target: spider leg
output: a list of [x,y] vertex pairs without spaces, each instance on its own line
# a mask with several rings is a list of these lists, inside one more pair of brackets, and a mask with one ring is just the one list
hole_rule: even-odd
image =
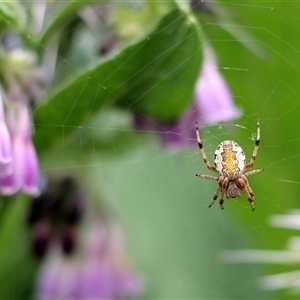
[[252,168],[255,162],[256,157],[260,142],[260,125],[258,119],[257,122],[257,130],[255,143],[253,152],[250,162],[245,166],[245,170]]
[[[246,196],[247,196],[248,200],[250,202],[253,212],[255,209],[255,204],[254,206],[255,197],[254,193],[251,188],[249,184],[248,180],[245,174],[242,174],[241,177],[236,180],[236,184],[239,189],[245,192]],[[249,173],[253,172],[251,171],[252,172],[247,172]],[[257,170],[252,170],[255,171]],[[259,171],[258,169],[257,171]]]
[[196,127],[196,135],[199,149],[202,156],[205,164],[208,169],[214,172],[218,173],[218,172],[215,167],[211,165],[208,159],[204,150],[203,144],[201,138],[198,126],[198,124],[197,122],[195,123]]
[[223,206],[224,200],[225,191],[222,191],[220,201],[219,200],[220,207],[223,211],[224,209],[224,204]]
[[221,188],[219,185],[214,195],[213,194],[213,198],[210,204],[209,203],[209,208],[212,207],[212,206],[218,197],[218,196],[220,192]]
[[218,177],[213,176],[209,175],[207,175],[197,174],[199,173],[195,174],[197,177],[201,177],[201,178],[213,180],[218,181]]
[[[254,200],[255,202],[255,195],[253,191],[250,186],[246,177],[246,175],[243,175],[238,181],[240,188],[241,189],[245,192],[249,202],[250,202],[251,208],[252,206],[252,211],[256,210],[255,209]],[[252,170],[255,171],[257,170]],[[250,173],[249,171],[248,173]]]
[[255,169],[257,170],[252,170],[245,173],[244,172],[244,176],[246,176],[247,177],[261,172],[265,170],[263,169]]
[[250,186],[248,184],[248,186],[246,185],[244,189],[245,192],[247,196],[248,200],[249,201],[252,208],[252,211],[256,210],[255,209],[254,200],[255,202],[255,195]]

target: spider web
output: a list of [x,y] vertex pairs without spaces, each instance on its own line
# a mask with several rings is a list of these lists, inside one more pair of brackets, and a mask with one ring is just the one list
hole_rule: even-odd
[[[230,86],[235,103],[242,111],[242,117],[227,123],[204,125],[201,132],[206,153],[212,164],[215,147],[223,140],[232,139],[242,147],[249,161],[254,146],[257,118],[261,126],[261,142],[254,168],[264,168],[265,172],[250,177],[249,182],[256,195],[256,210],[253,214],[246,197],[224,201],[225,210],[221,211],[216,202],[212,208],[207,208],[216,187],[216,183],[197,178],[194,173],[209,174],[198,151],[196,140],[193,147],[176,152],[163,148],[160,143],[161,134],[172,134],[185,135],[184,129],[169,133],[164,130],[137,130],[130,126],[131,118],[130,107],[122,111],[104,109],[99,114],[95,123],[77,127],[76,148],[71,150],[63,132],[63,125],[49,123],[49,127],[62,126],[62,146],[43,159],[42,171],[56,175],[63,173],[77,173],[92,192],[95,203],[103,201],[114,207],[124,224],[134,263],[144,274],[147,284],[145,298],[255,299],[266,298],[270,296],[257,289],[257,278],[263,274],[279,273],[289,266],[283,266],[231,265],[220,260],[219,251],[226,249],[234,250],[243,248],[278,249],[284,248],[288,232],[271,229],[268,224],[268,217],[273,214],[284,214],[292,208],[298,208],[299,188],[299,152],[298,115],[300,102],[299,75],[300,65],[299,58],[300,40],[294,27],[299,18],[300,3],[296,1],[212,1],[234,16],[217,22],[203,21],[202,27],[218,57],[219,70]],[[107,135],[108,151],[99,154],[96,149],[97,135]],[[78,68],[78,64],[71,59],[62,63],[56,73],[57,81],[65,68]],[[84,136],[90,134],[96,150],[91,154],[86,154],[84,146]],[[118,139],[127,131],[136,135],[138,139],[120,144]],[[234,282],[228,288],[221,283],[228,277]],[[288,291],[283,291],[275,297],[292,297]],[[232,35],[241,37],[239,42]],[[100,87],[95,81],[95,90]],[[235,23],[228,21],[234,19]]]

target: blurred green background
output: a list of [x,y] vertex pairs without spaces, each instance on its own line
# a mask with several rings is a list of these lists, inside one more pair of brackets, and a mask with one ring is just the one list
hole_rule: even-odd
[[[298,269],[293,265],[232,264],[223,262],[220,257],[221,250],[258,249],[285,249],[288,237],[298,232],[269,227],[268,217],[273,214],[284,214],[292,208],[299,208],[300,158],[299,118],[300,88],[300,23],[299,19],[300,3],[295,1],[269,2],[250,1],[242,2],[218,1],[215,5],[226,11],[226,15],[218,18],[194,14],[198,21],[198,25],[216,52],[220,69],[230,87],[235,102],[243,113],[241,118],[227,124],[218,124],[201,128],[207,154],[212,162],[214,150],[222,140],[233,139],[241,145],[249,159],[253,149],[256,119],[261,121],[261,143],[255,167],[266,169],[263,173],[250,177],[249,181],[256,195],[256,209],[253,213],[245,197],[225,201],[225,210],[221,211],[216,203],[210,210],[208,205],[216,188],[216,183],[196,178],[195,173],[209,174],[198,151],[196,140],[194,147],[174,153],[161,146],[158,132],[135,132],[130,126],[130,106],[127,101],[120,107],[107,107],[107,101],[95,111],[93,119],[85,122],[86,110],[80,118],[84,120],[79,122],[74,115],[74,127],[69,137],[62,135],[69,130],[54,115],[60,108],[57,104],[70,83],[61,86],[50,95],[42,113],[37,106],[36,121],[36,143],[40,154],[42,171],[56,175],[63,173],[76,173],[82,180],[92,196],[93,201],[104,201],[110,205],[124,226],[133,263],[143,274],[147,287],[142,299],[169,299],[173,298],[200,299],[299,299],[287,290],[267,294],[257,288],[257,281],[260,276]],[[14,200],[4,198],[0,218],[0,299],[26,299],[32,293],[33,281],[38,266],[29,253],[29,235],[24,223],[27,200],[24,196]],[[80,88],[81,92],[92,99],[91,89],[99,89],[98,78],[92,77],[91,88]],[[43,150],[43,141],[47,139],[46,131],[57,138],[56,144]],[[65,102],[64,109],[68,112],[74,109],[75,100],[72,94]],[[232,36],[229,31],[240,34],[240,41]],[[118,96],[125,100],[127,94],[122,90]],[[257,49],[257,54],[244,45]],[[108,99],[103,91],[103,101]],[[120,83],[125,81],[120,74]],[[53,112],[49,111],[53,101]]]

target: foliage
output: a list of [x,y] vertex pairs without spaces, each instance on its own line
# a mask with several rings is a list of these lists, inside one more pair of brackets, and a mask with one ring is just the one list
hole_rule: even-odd
[[[146,23],[133,22],[134,26],[139,26],[137,35],[123,40],[119,48],[106,56],[99,56],[93,47],[98,37],[78,19],[78,11],[88,4],[83,1],[68,1],[49,8],[52,13],[51,18],[39,33],[30,32],[30,17],[26,15],[26,2],[0,3],[0,28],[8,27],[20,35],[24,44],[37,54],[41,60],[52,51],[53,40],[58,43],[58,60],[54,76],[55,84],[50,87],[42,101],[34,106],[33,113],[35,130],[34,142],[41,160],[42,171],[57,176],[63,173],[76,173],[89,189],[96,208],[103,199],[114,208],[123,221],[134,263],[145,275],[147,288],[143,298],[244,299],[266,299],[269,295],[257,289],[256,278],[272,269],[263,270],[256,265],[231,265],[221,262],[218,254],[223,249],[238,249],[248,247],[283,248],[286,232],[278,232],[266,225],[270,213],[280,213],[298,206],[299,190],[299,143],[297,121],[299,110],[299,59],[300,39],[291,33],[300,31],[300,24],[291,3],[277,2],[265,7],[253,5],[229,5],[222,1],[225,9],[233,14],[236,25],[229,25],[225,16],[205,16],[187,9],[175,1],[162,7],[153,5],[152,1],[137,1],[143,8],[142,18],[147,19]],[[256,194],[256,210],[253,214],[245,198],[225,202],[225,210],[221,211],[217,204],[211,209],[206,208],[216,187],[214,182],[204,182],[194,176],[196,172],[207,173],[197,147],[173,154],[161,147],[152,132],[135,132],[132,126],[132,113],[138,111],[152,119],[173,120],[183,112],[191,102],[195,85],[201,65],[204,35],[217,53],[220,67],[230,86],[237,104],[243,111],[243,118],[237,121],[237,125],[204,127],[202,131],[206,149],[210,159],[217,144],[226,139],[235,139],[250,158],[253,145],[252,135],[258,118],[261,124],[261,143],[256,162],[258,168],[264,168],[265,172],[249,179],[250,183]],[[28,232],[24,226],[27,199],[19,196],[17,200],[3,199],[3,206],[0,212],[0,283],[0,299],[27,299],[33,292],[36,263],[30,256]],[[69,61],[81,61],[82,49],[69,49],[76,44],[72,38],[80,29],[88,41],[85,51],[95,55],[88,63],[69,67]],[[249,50],[232,35],[234,28],[238,31],[241,27],[254,38],[260,57]],[[111,19],[111,27],[118,33],[122,25]],[[134,20],[134,9],[126,7],[126,16],[132,11],[130,22]],[[277,297],[294,298],[284,292]],[[70,32],[64,41],[64,32]]]

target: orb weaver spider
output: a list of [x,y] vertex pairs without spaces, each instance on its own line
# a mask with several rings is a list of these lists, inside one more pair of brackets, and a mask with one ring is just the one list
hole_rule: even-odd
[[258,169],[245,172],[254,166],[260,142],[260,125],[258,120],[257,123],[257,130],[255,143],[253,153],[250,162],[246,165],[246,158],[242,148],[235,142],[231,140],[226,140],[220,143],[215,151],[214,160],[214,166],[210,164],[205,152],[201,138],[197,121],[196,124],[196,135],[199,149],[205,164],[208,169],[214,172],[219,173],[219,177],[208,175],[196,174],[196,176],[206,179],[214,180],[218,182],[218,186],[214,194],[209,207],[211,207],[217,199],[220,193],[221,194],[219,203],[221,209],[224,209],[224,197],[226,194],[226,198],[233,198],[241,196],[240,191],[244,191],[249,201],[253,212],[255,209],[254,200],[255,202],[255,195],[249,184],[247,177],[262,172],[264,169]]

